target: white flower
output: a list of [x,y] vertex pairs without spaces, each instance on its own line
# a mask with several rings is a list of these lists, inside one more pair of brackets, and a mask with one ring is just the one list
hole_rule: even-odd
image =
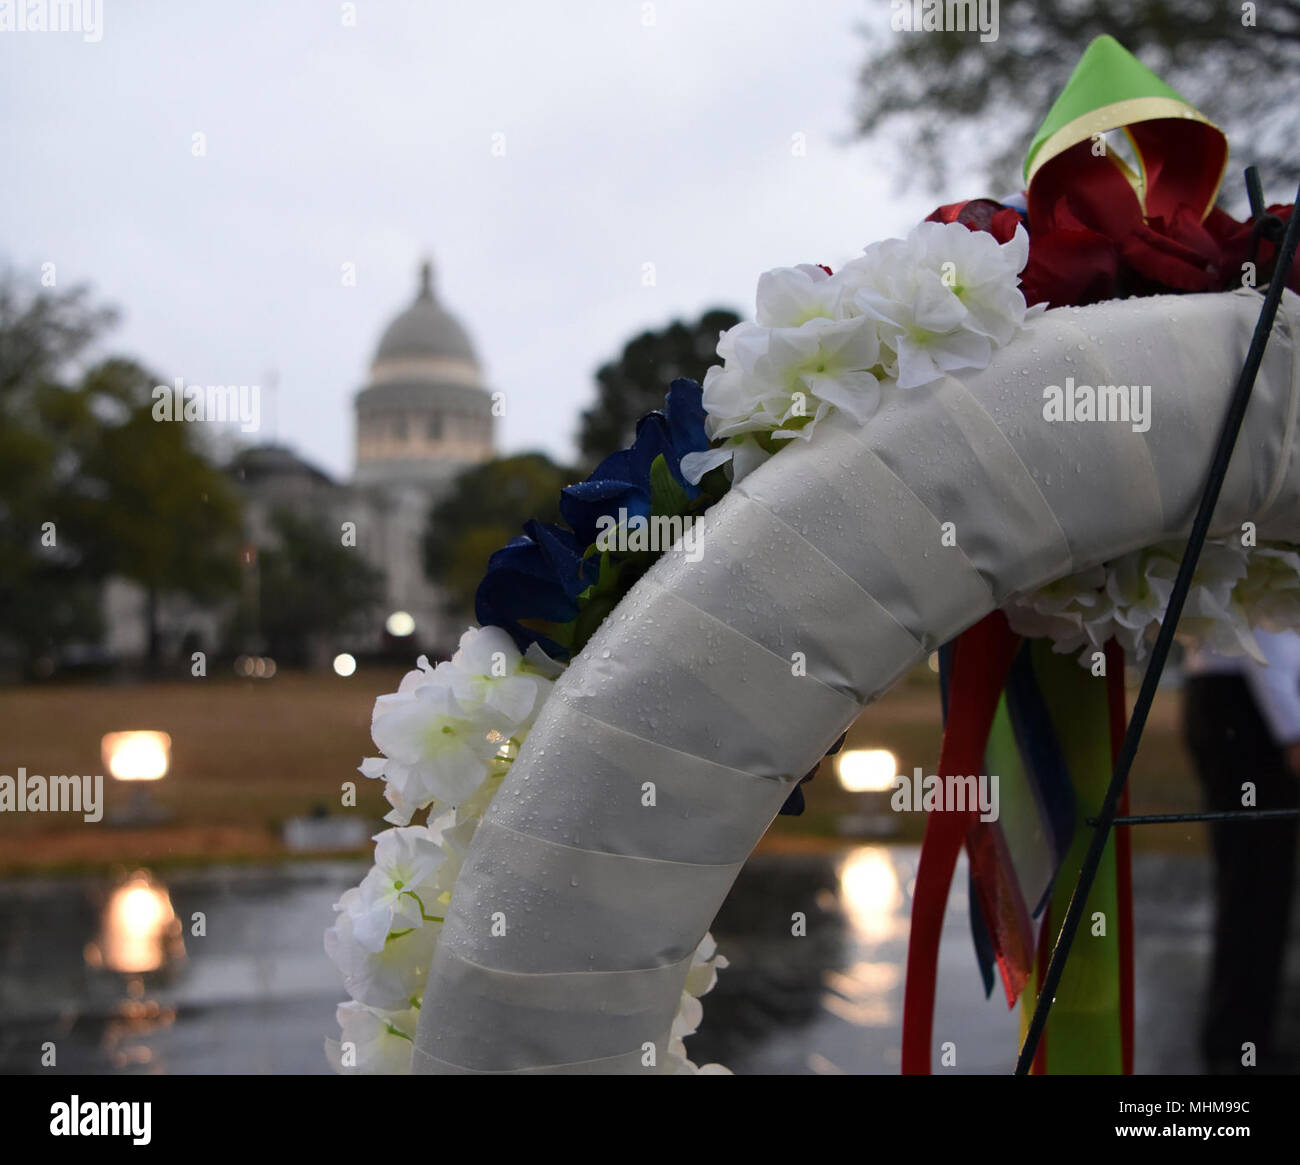
[[918,388],[959,369],[986,367],[996,346],[1010,341],[1029,316],[1017,277],[1028,257],[1028,238],[1022,227],[1006,245],[960,224],[920,223],[905,240],[888,240],[868,246],[863,255],[832,275],[812,264],[770,271],[759,278],[755,322],[740,324],[721,335],[717,351],[723,363],[708,370],[702,385],[708,435],[721,446],[685,455],[682,473],[690,482],[730,460],[735,482],[775,453],[780,440],[811,439],[819,423],[830,411],[841,411],[858,424],[865,424],[879,408],[882,381],[895,379],[900,388]]
[[479,822],[478,818],[473,817],[452,823],[453,819],[460,818],[460,810],[438,818],[438,829],[440,841],[445,857],[437,872],[436,885],[440,901],[449,902],[451,894],[463,864]]
[[698,1066],[689,1060],[683,1041],[676,1037],[670,1037],[667,1049],[667,1063],[670,1075],[734,1075],[731,1071],[717,1062]]
[[804,264],[791,268],[779,268],[764,273],[759,279],[756,300],[756,322],[765,327],[797,327],[815,318],[843,319],[846,284],[841,280],[834,280],[825,269],[816,265]]
[[[1089,667],[1091,652],[1103,649],[1110,637],[1118,641],[1130,663],[1142,663],[1159,631],[1186,545],[1176,540],[1143,548],[1106,563],[1104,567],[1081,572],[1014,600],[1005,608],[1012,630],[1028,637],[1051,637],[1056,651],[1071,652],[1082,649],[1079,664]],[[1257,659],[1263,658],[1250,630],[1247,608],[1237,594],[1249,568],[1246,550],[1234,541],[1208,540],[1202,548],[1176,633],[1179,641],[1189,646],[1202,646],[1223,654],[1248,654]]]
[[[789,389],[792,405],[783,418],[783,427],[776,430],[774,436],[808,438],[828,405],[838,408],[861,424],[877,411],[880,400],[879,378],[870,370],[880,363],[880,344],[876,329],[865,319],[837,321],[816,319],[797,329],[780,329],[773,332],[762,373],[773,376]],[[808,416],[808,400],[817,402],[817,414],[801,426],[796,418]]]
[[385,1011],[350,1000],[338,1006],[337,1019],[341,1029],[340,1040],[325,1040],[327,1058],[335,1071],[344,1074],[397,1075],[409,1074],[418,1013],[414,1007],[399,1011]]
[[922,387],[956,370],[984,368],[993,355],[990,339],[964,326],[969,314],[954,293],[932,272],[914,269],[898,271],[888,294],[867,288],[858,293],[857,301],[864,311],[879,321],[881,343],[894,355],[887,367],[902,389]]
[[1081,572],[1075,573],[1010,602],[1004,609],[1012,630],[1026,638],[1050,638],[1057,653],[1070,653],[1090,645],[1096,650],[1104,645],[1105,639],[1097,639],[1108,623],[1112,604],[1105,594],[1106,573],[1103,567],[1096,566]]
[[530,726],[550,690],[551,682],[526,662],[508,633],[499,627],[469,628],[461,637],[458,649],[447,667],[452,689],[460,706],[465,709],[490,711],[496,718],[496,728],[506,740]]
[[520,737],[533,722],[553,684],[538,665],[523,658],[505,630],[488,627],[466,630],[452,659],[431,667],[426,656],[419,657],[416,668],[404,676],[396,693],[377,698],[372,721],[372,737],[385,756],[365,759],[359,769],[366,777],[386,780],[385,796],[393,808],[384,820],[405,826],[415,812],[437,802],[455,804],[472,797],[492,771],[492,761],[511,739]]
[[[505,631],[491,627],[467,631],[453,659],[433,667],[423,655],[395,693],[376,700],[371,734],[386,756],[365,759],[359,769],[367,777],[386,780],[385,795],[394,809],[386,818],[401,827],[376,834],[375,864],[358,887],[346,891],[336,906],[336,922],[325,934],[325,951],[340,969],[353,1002],[338,1009],[343,1041],[326,1040],[327,1057],[338,1071],[409,1074],[416,1014],[454,887],[479,822],[562,668],[544,657],[522,658]],[[423,826],[407,826],[413,811],[441,802],[440,811]]]
[[[1267,662],[1251,631],[1245,610],[1234,597],[1236,588],[1248,572],[1247,550],[1235,540],[1209,540],[1203,545],[1177,631],[1180,640],[1191,645],[1200,646],[1222,655],[1248,655],[1261,665]],[[1181,545],[1176,543],[1172,553],[1181,553]]]
[[718,1072],[727,1073],[720,1065],[709,1065],[699,1069],[686,1058],[684,1038],[696,1032],[703,1016],[703,1008],[698,998],[710,992],[716,983],[717,971],[729,965],[728,960],[717,951],[716,943],[710,934],[706,933],[693,955],[670,1034],[669,1056],[675,1073]]
[[901,389],[921,387],[952,371],[986,367],[994,347],[1008,343],[1020,330],[1029,314],[1017,280],[1028,256],[1028,235],[1019,226],[1011,242],[1000,244],[987,232],[968,230],[963,224],[924,222],[917,225],[905,241],[891,240],[869,246],[862,257],[844,268],[845,280],[859,285],[853,300],[859,309],[879,321],[882,346],[893,358],[885,363]]
[[691,966],[688,972],[684,990],[686,994],[696,997],[703,996],[713,989],[717,979],[717,971],[729,967],[729,961],[718,952],[716,943],[711,934],[706,933],[694,953]]
[[[394,784],[385,782],[383,791],[384,797],[393,808],[384,816],[384,820],[392,825],[401,826],[409,824],[414,814],[421,806],[408,802]],[[359,770],[368,776],[384,778],[387,762],[385,758],[366,758]],[[367,771],[368,765],[371,771]]]
[[875,324],[864,318],[836,320],[818,316],[794,327],[767,327],[742,323],[723,335],[718,348],[726,363],[707,370],[702,388],[710,438],[733,440],[719,449],[686,457],[682,472],[693,481],[730,457],[734,457],[733,480],[738,480],[772,454],[774,447],[759,440],[810,439],[818,423],[835,407],[862,423],[878,409],[880,397],[878,370],[880,350]]
[[391,932],[419,927],[428,921],[429,907],[437,897],[435,878],[444,857],[442,849],[423,825],[388,830],[376,835],[375,864],[360,884],[357,897],[351,900],[353,936],[360,945],[373,952],[380,952]]
[[1279,544],[1264,544],[1249,550],[1247,557],[1247,572],[1234,590],[1234,599],[1244,611],[1252,626],[1268,631],[1282,631],[1300,627],[1300,557],[1295,548]]
[[[490,763],[488,776],[478,787],[470,797],[458,803],[455,809],[455,817],[458,822],[481,818],[495,796],[509,770],[512,760],[507,756],[496,756]],[[511,755],[515,752],[512,744],[506,747]]]
[[1002,245],[988,232],[970,230],[958,223],[921,222],[909,235],[908,243],[917,266],[938,276],[968,312],[962,326],[1003,346],[1011,341],[1023,325],[1027,314],[1025,299],[1018,285],[1018,276],[1028,261],[1029,239],[1024,227],[1018,225],[1012,239]]
[[1107,564],[1106,595],[1110,602],[1110,624],[1107,629],[1119,642],[1131,662],[1145,657],[1148,634],[1153,636],[1167,607],[1179,561],[1169,556],[1163,547],[1149,547],[1123,556]]
[[345,989],[352,998],[367,1005],[387,1010],[396,1010],[409,1006],[412,999],[421,996],[441,926],[433,922],[387,939],[379,952],[372,951],[357,940],[354,928],[354,916],[363,910],[358,887],[347,891],[336,905],[337,916],[334,925],[325,932],[324,946],[327,954],[343,974]]
[[[1243,611],[1232,600],[1232,591],[1246,573],[1245,550],[1238,545],[1212,540],[1203,544],[1176,634],[1182,642],[1229,654],[1260,654],[1246,624]],[[1107,591],[1114,603],[1115,632],[1132,662],[1143,660],[1157,633],[1167,606],[1185,546],[1183,542],[1167,542],[1129,554],[1109,564]]]
[[368,777],[382,776],[391,788],[389,799],[398,817],[429,805],[436,800],[452,804],[471,796],[488,772],[489,762],[504,742],[486,705],[465,709],[453,694],[451,669],[436,669],[409,685],[410,673],[397,693],[377,698],[372,723],[372,738],[386,756],[365,761],[359,770]]
[[703,1017],[703,1007],[698,998],[684,992],[679,1003],[679,1007],[672,1024],[671,1031],[673,1038],[682,1039],[695,1033]]

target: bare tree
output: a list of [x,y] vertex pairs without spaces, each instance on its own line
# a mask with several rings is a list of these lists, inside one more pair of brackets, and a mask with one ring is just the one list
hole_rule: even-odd
[[[1000,5],[997,40],[981,41],[978,32],[893,32],[889,18],[899,5],[875,5],[876,19],[865,29],[871,48],[860,74],[856,121],[859,136],[892,138],[910,178],[921,177],[938,193],[956,166],[983,166],[990,188],[963,194],[1003,194],[1022,187],[1021,164],[1031,138],[1092,38],[1108,32],[1227,132],[1235,166],[1258,163],[1269,187],[1292,184],[1300,177],[1300,149],[1295,148],[1300,117],[1300,0],[1261,0],[1257,3],[1209,0],[1006,0]],[[1230,202],[1243,202],[1229,185]]]

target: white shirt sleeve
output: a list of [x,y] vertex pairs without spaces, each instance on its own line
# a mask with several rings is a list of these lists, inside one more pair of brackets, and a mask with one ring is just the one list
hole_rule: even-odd
[[1247,664],[1243,669],[1243,674],[1276,743],[1283,748],[1300,741],[1300,635],[1293,632],[1272,633],[1257,631],[1255,636],[1268,661],[1268,667]]

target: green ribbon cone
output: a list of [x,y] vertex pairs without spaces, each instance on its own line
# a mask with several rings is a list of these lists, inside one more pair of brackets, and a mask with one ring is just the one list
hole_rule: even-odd
[[[1044,1032],[1047,1074],[1118,1075],[1124,1070],[1121,1002],[1120,917],[1115,847],[1113,838],[1107,845]],[[1112,772],[1106,682],[1080,666],[1074,657],[1054,653],[1048,640],[1033,640],[1029,646],[1033,666],[1075,791],[1077,820],[1072,842],[1054,882],[1047,925],[1049,953],[1065,915],[1093,832],[1086,819],[1099,813]],[[1001,814],[1006,820],[1035,811],[1004,699],[998,710],[987,753],[988,770],[1000,774]],[[1021,1040],[1037,1002],[1036,981],[1047,969],[1038,965],[1021,997]]]

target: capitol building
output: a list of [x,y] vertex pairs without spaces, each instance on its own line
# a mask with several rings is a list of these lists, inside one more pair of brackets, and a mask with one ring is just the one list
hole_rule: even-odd
[[414,302],[387,326],[371,364],[368,383],[356,395],[356,458],[354,484],[361,487],[441,489],[464,468],[491,458],[494,452],[492,400],[483,383],[479,362],[467,332],[436,298],[431,262],[421,265],[419,288]]
[[[246,588],[256,591],[257,549],[275,545],[274,514],[281,508],[338,532],[353,524],[356,550],[384,575],[384,602],[362,633],[313,645],[312,663],[324,664],[337,649],[365,652],[391,647],[396,634],[406,654],[450,652],[463,626],[451,626],[438,590],[425,578],[421,551],[431,509],[461,471],[495,456],[493,399],[468,332],[440,301],[431,262],[419,266],[414,298],[382,332],[365,382],[354,397],[354,467],[350,481],[338,481],[279,442],[244,447],[228,467],[244,504]],[[230,646],[221,641],[230,611],[205,609],[182,596],[162,596],[157,616],[164,658],[188,657],[193,650],[212,652]],[[148,646],[147,597],[137,584],[114,578],[105,591],[106,648],[117,659],[142,658]]]

